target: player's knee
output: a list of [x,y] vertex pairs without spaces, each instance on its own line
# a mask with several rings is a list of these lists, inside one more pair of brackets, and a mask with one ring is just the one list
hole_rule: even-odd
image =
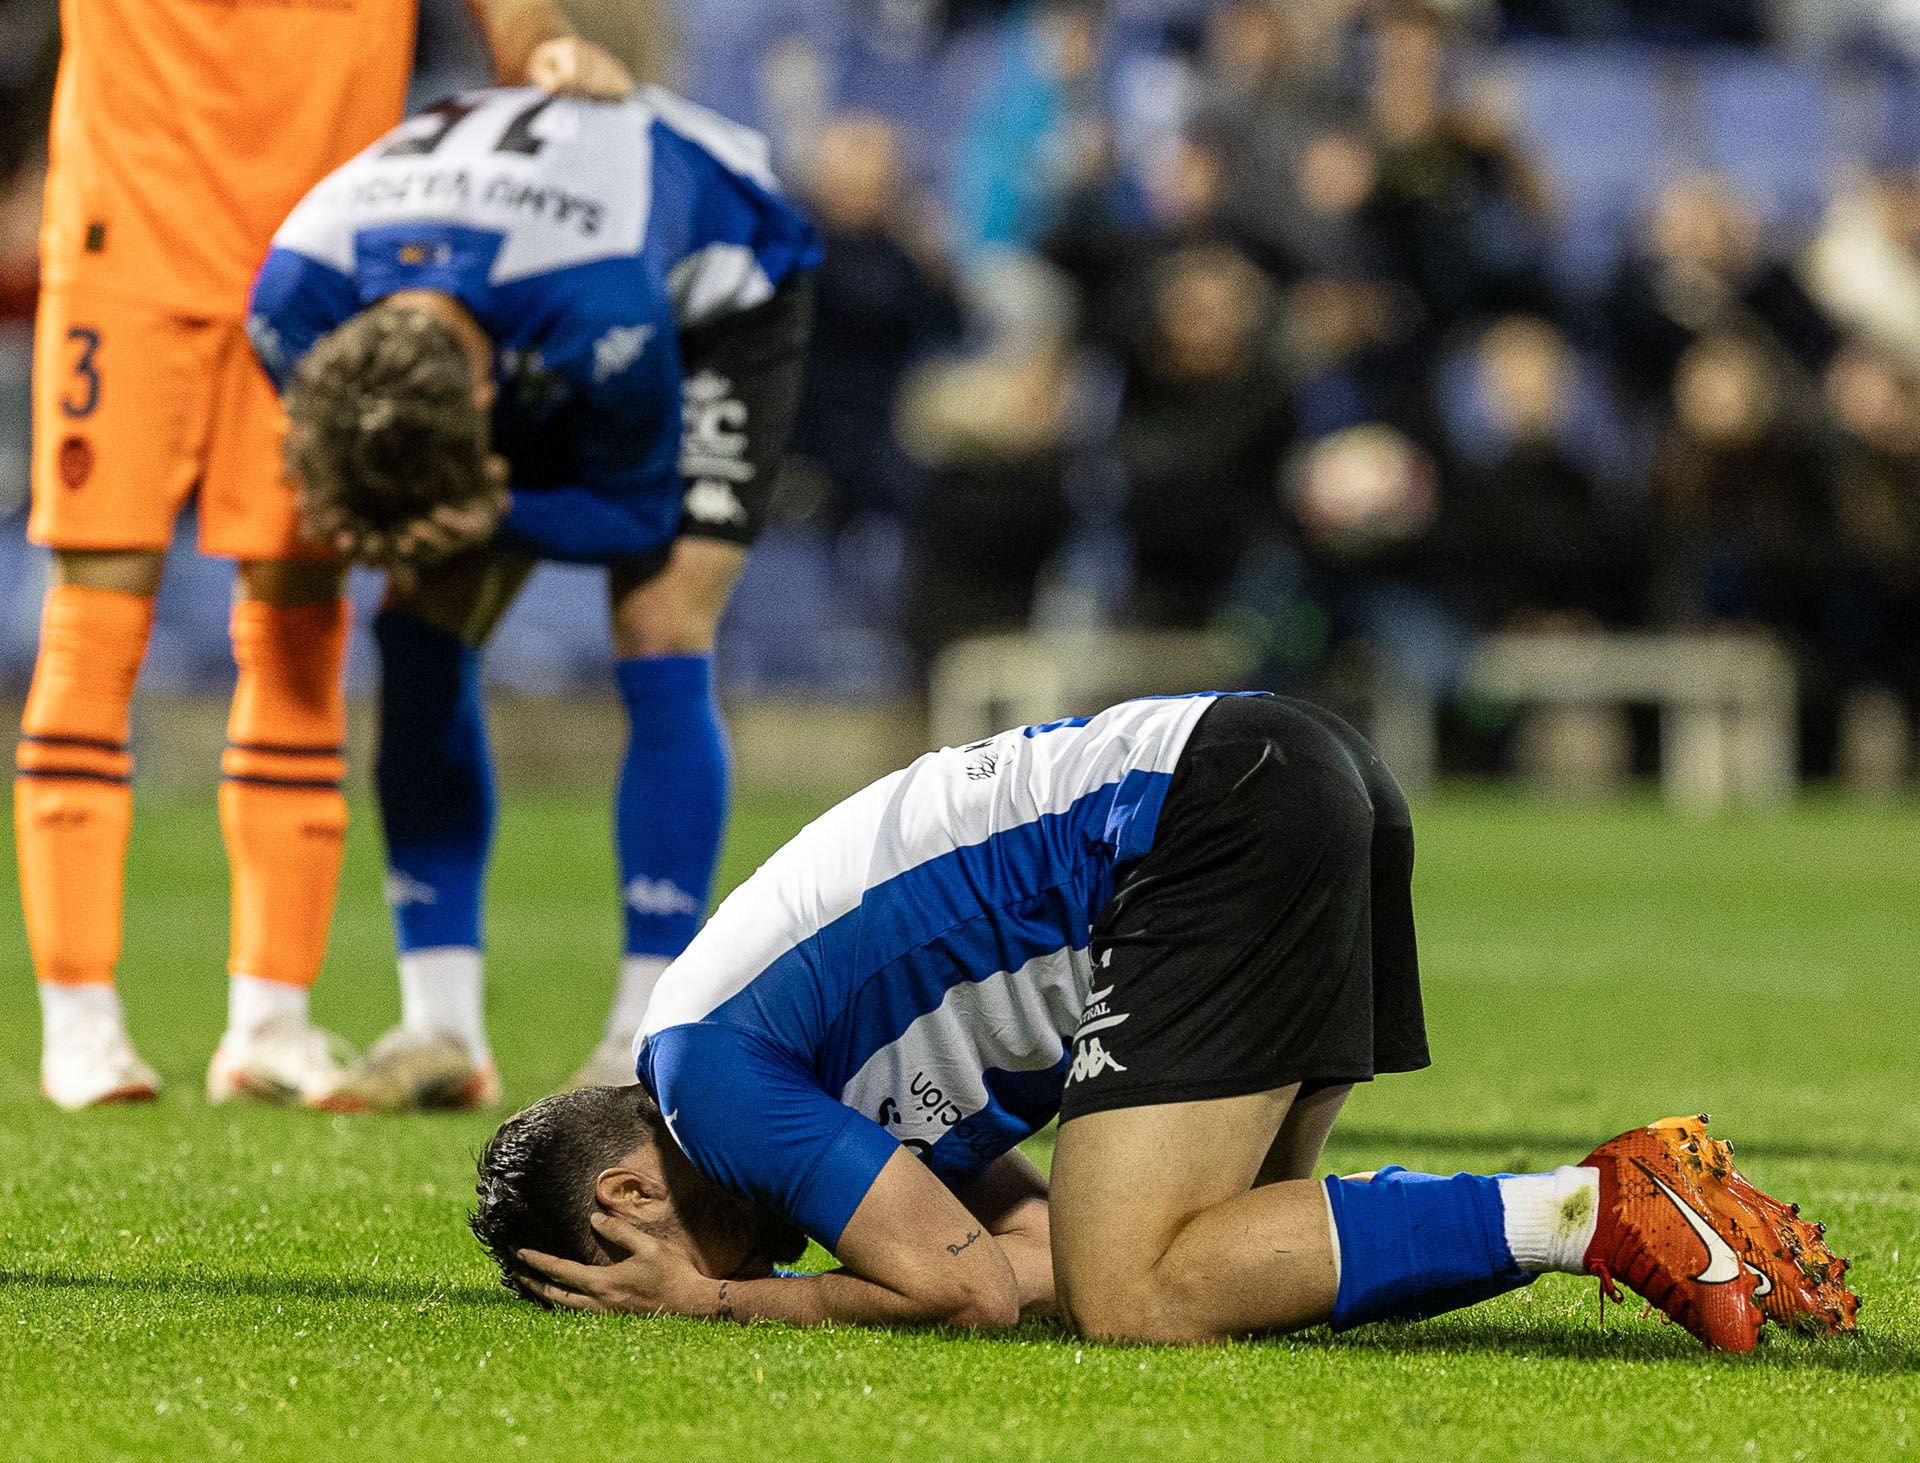
[[1200,1344],[1226,1339],[1208,1315],[1206,1288],[1199,1278],[1185,1275],[1177,1258],[1170,1255],[1143,1269],[1122,1270],[1115,1266],[1096,1266],[1093,1273],[1077,1279],[1057,1274],[1059,1308],[1073,1330],[1091,1340],[1160,1344]]
[[619,659],[643,659],[671,656],[711,654],[716,644],[718,616],[702,606],[681,600],[616,611],[613,628],[614,651]]
[[1096,1284],[1062,1293],[1060,1306],[1072,1330],[1090,1340],[1146,1344],[1195,1345],[1226,1339],[1204,1317],[1177,1281],[1172,1283],[1157,1273],[1131,1277],[1105,1276]]

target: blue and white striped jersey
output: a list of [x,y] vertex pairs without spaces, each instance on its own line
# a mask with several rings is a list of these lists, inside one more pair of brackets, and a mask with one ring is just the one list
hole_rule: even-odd
[[973,1177],[1056,1115],[1070,1072],[1071,1041],[1097,996],[1089,952],[1092,928],[1123,867],[1147,852],[1178,757],[1211,696],[1125,702],[1096,716],[1010,731],[973,745],[932,752],[843,802],[804,829],[730,896],[658,985],[635,1043],[637,1068],[689,1158],[717,1182],[789,1217],[831,1246],[891,1154],[904,1144],[952,1187]]
[[684,436],[679,334],[765,302],[788,276],[817,262],[820,248],[812,227],[778,191],[762,137],[666,91],[645,87],[624,103],[570,99],[535,89],[509,88],[463,94],[416,115],[320,182],[283,223],[253,288],[248,330],[268,374],[281,387],[317,339],[369,304],[404,289],[452,293],[474,315],[494,344],[497,390],[492,441],[510,463],[513,499],[500,542],[541,557],[600,563],[645,554],[671,540],[682,517],[682,447],[691,461],[712,445]]

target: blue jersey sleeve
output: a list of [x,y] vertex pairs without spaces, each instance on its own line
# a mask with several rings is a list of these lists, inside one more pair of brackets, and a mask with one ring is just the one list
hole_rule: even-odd
[[831,1097],[792,1056],[752,1031],[716,1023],[697,1023],[670,1028],[649,1038],[641,1054],[640,1075],[655,1096],[680,1147],[697,1168],[723,1187],[791,1220],[830,1250],[899,1143],[869,1118]]
[[670,541],[680,512],[678,492],[673,493],[663,514],[658,494],[624,498],[595,487],[566,486],[512,491],[509,509],[496,534],[497,544],[536,558],[583,564],[606,564],[645,556],[660,550]]
[[363,306],[355,280],[330,266],[289,249],[273,248],[255,279],[250,298],[247,325],[248,335],[261,364],[277,390],[284,390],[299,362],[318,339],[346,321]]

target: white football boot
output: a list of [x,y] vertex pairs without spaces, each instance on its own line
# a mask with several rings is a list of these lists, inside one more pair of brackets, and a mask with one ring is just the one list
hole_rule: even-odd
[[589,1087],[634,1085],[638,1080],[632,1048],[628,1043],[617,1041],[602,1041],[562,1090],[570,1091]]
[[208,1101],[215,1104],[246,1100],[271,1105],[302,1105],[326,1111],[347,1078],[353,1058],[350,1049],[342,1039],[294,1018],[283,1018],[246,1032],[227,1031],[209,1064],[206,1081]]
[[440,1110],[473,1110],[498,1106],[503,1095],[498,1072],[490,1057],[476,1059],[465,1042],[448,1033],[420,1031],[398,1026],[381,1037],[352,1068],[325,1106],[329,1111],[393,1113]]
[[41,1071],[43,1095],[64,1109],[76,1110],[103,1105],[151,1101],[157,1097],[161,1080],[156,1073],[135,1051],[121,1021],[115,1015],[93,1013],[65,1023],[43,1049]]

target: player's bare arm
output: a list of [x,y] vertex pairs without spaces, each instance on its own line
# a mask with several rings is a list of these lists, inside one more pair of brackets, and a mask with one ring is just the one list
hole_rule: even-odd
[[725,1320],[775,1319],[794,1324],[951,1325],[986,1328],[1053,1314],[1054,1298],[1045,1177],[1018,1151],[1002,1156],[977,1182],[952,1195],[902,1151],[890,1161],[850,1222],[836,1254],[843,1267],[819,1276],[716,1279],[701,1272],[691,1255],[637,1227],[644,1216],[607,1212],[592,1219],[600,1241],[625,1257],[608,1266],[584,1265],[535,1252],[521,1252],[534,1290],[551,1304],[578,1309],[679,1314]]
[[600,1240],[626,1257],[612,1265],[590,1266],[525,1251],[521,1261],[541,1277],[533,1286],[543,1299],[568,1308],[698,1316],[741,1321],[767,1319],[802,1325],[837,1323],[882,1326],[943,1325],[987,1329],[1009,1326],[1020,1318],[1020,1287],[1008,1255],[984,1222],[902,1149],[891,1159],[859,1205],[835,1249],[842,1268],[812,1277],[716,1278],[701,1274],[690,1251],[641,1230],[632,1219],[615,1211],[594,1216]]
[[610,99],[627,96],[633,89],[634,79],[623,62],[602,48],[579,36],[563,8],[552,0],[469,0],[469,5],[487,37],[499,78],[510,85],[523,82],[567,94]]

